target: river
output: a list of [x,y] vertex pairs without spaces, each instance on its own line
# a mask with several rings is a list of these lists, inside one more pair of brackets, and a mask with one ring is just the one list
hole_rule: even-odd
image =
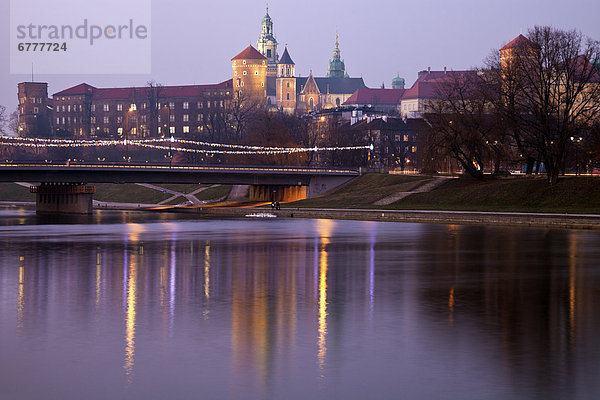
[[590,399],[600,395],[600,232],[485,226],[468,226],[274,218],[200,219],[175,214],[99,211],[89,217],[48,219],[37,217],[31,210],[8,208],[0,210],[0,399],[537,399]]

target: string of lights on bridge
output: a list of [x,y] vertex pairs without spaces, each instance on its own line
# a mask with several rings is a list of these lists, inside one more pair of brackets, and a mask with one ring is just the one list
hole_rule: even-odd
[[[373,145],[359,146],[316,147],[273,147],[215,143],[173,138],[166,138],[123,140],[90,140],[33,138],[0,136],[0,146],[24,147],[29,148],[62,148],[95,147],[124,146],[129,145],[154,149],[167,150],[177,152],[202,153],[207,154],[258,155],[291,154],[317,152],[364,150],[373,150]],[[204,149],[184,147],[178,145],[188,145],[202,147],[208,147],[211,149]]]

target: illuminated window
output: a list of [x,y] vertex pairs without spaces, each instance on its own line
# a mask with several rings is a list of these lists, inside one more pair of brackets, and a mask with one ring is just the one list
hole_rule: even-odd
[[184,102],[183,105],[183,109],[185,110],[189,109],[189,102]]
[[170,127],[170,134],[175,134],[175,127]]
[[103,120],[104,122],[104,124],[109,124],[110,120],[111,119],[107,116],[105,116]]
[[105,112],[109,112],[110,110],[109,104],[104,104],[103,109]]
[[189,120],[189,115],[185,114],[184,116],[183,114],[183,120],[184,122],[188,122]]
[[170,115],[170,122],[174,122],[175,120],[175,115]]
[[123,109],[123,105],[121,104],[117,104],[117,111],[122,111]]
[[117,130],[118,134],[121,135],[123,134],[123,128],[119,127]]
[[183,126],[183,133],[185,134],[189,133],[190,129],[189,130],[189,126]]
[[416,146],[412,146],[412,153],[416,153],[417,151],[417,147]]
[[169,107],[172,111],[175,107],[175,103],[174,102],[171,102],[169,103]]

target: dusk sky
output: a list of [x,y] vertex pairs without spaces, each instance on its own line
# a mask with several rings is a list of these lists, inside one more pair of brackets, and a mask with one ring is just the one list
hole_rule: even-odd
[[[407,86],[411,86],[421,69],[463,69],[479,65],[492,49],[498,48],[535,25],[550,25],[566,29],[576,28],[594,39],[600,39],[600,28],[597,17],[600,13],[600,3],[596,0],[573,0],[569,2],[509,0],[495,2],[468,0],[431,0],[427,2],[380,0],[353,2],[308,0],[300,2],[270,0],[269,10],[280,47],[280,56],[286,43],[296,66],[297,75],[306,76],[312,70],[316,76],[325,76],[332,53],[337,26],[339,31],[341,53],[350,77],[363,77],[369,87],[391,86],[391,80],[398,73],[406,79]],[[266,3],[262,1],[243,1],[153,0],[151,33],[152,39],[152,75],[36,75],[34,80],[49,82],[49,95],[82,82],[98,87],[143,85],[151,79],[166,85],[217,83],[231,78],[231,58],[251,43],[255,47]],[[0,103],[12,111],[17,105],[17,82],[31,80],[29,75],[10,75],[9,70],[9,1],[3,0],[0,5],[5,34],[0,42],[1,59],[0,68]]]

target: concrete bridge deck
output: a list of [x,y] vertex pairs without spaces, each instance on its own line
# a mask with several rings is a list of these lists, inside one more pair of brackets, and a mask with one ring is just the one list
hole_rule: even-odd
[[295,185],[308,186],[314,178],[343,178],[350,179],[360,175],[360,169],[326,169],[294,167],[260,166],[185,166],[118,164],[94,163],[70,164],[20,163],[0,163],[0,182],[32,182],[47,183],[51,182],[76,183],[170,183],[186,184],[191,183],[216,184],[253,185]]

